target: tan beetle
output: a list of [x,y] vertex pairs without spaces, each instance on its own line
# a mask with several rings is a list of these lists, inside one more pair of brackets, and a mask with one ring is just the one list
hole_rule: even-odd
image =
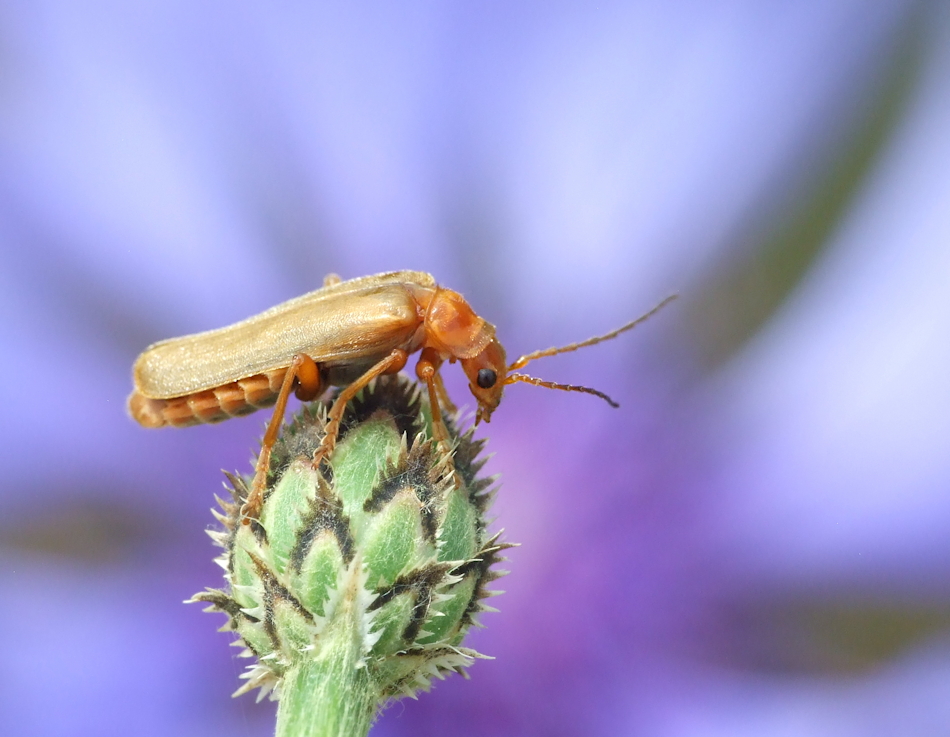
[[399,271],[343,281],[334,275],[327,276],[324,287],[281,304],[231,326],[155,343],[140,354],[133,367],[134,389],[127,402],[130,415],[144,427],[183,426],[217,422],[276,404],[263,440],[252,486],[243,512],[246,520],[259,514],[267,468],[291,390],[302,401],[314,400],[329,386],[344,387],[329,410],[325,435],[313,458],[315,467],[333,451],[346,404],[375,377],[403,370],[410,354],[421,350],[415,373],[426,385],[432,410],[434,439],[439,443],[449,440],[440,407],[454,410],[438,371],[444,361],[460,362],[478,406],[475,420],[489,422],[507,384],[525,382],[550,388],[591,393],[617,406],[608,396],[592,388],[547,382],[515,371],[536,358],[572,351],[612,338],[640,323],[676,296],[672,295],[639,318],[611,332],[581,342],[526,354],[510,365],[490,323],[478,316],[459,293],[439,286],[430,274],[414,271]]

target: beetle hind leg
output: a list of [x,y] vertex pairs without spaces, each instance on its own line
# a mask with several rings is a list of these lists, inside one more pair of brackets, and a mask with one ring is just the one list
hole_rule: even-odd
[[291,390],[296,385],[296,396],[305,402],[316,397],[323,388],[319,368],[312,358],[304,354],[295,354],[284,375],[277,397],[273,414],[265,432],[255,469],[255,474],[246,501],[241,510],[241,514],[245,524],[259,517],[263,503],[263,496],[272,450],[280,430]]

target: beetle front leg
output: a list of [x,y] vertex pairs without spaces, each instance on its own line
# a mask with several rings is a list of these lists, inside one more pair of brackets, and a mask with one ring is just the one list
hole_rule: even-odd
[[263,494],[272,451],[281,427],[288,399],[296,379],[297,383],[296,396],[304,401],[308,401],[316,397],[321,392],[322,382],[318,366],[310,357],[304,354],[295,354],[286,372],[279,392],[272,417],[266,429],[255,469],[255,473],[247,499],[241,510],[242,519],[245,524],[259,517],[263,501]]
[[416,367],[416,372],[419,379],[425,383],[428,392],[432,422],[432,433],[434,442],[449,455],[449,474],[457,489],[463,482],[456,471],[452,454],[452,446],[447,428],[444,422],[440,405],[440,396],[445,398],[447,405],[446,409],[452,412],[456,411],[454,406],[448,398],[439,370],[443,360],[435,349],[429,348],[424,348]]
[[346,406],[353,397],[371,381],[382,374],[397,373],[407,364],[408,354],[405,350],[397,348],[367,371],[355,381],[344,388],[336,398],[327,416],[328,420],[323,439],[320,445],[314,453],[312,461],[314,468],[318,468],[321,462],[331,454],[335,447],[343,414]]
[[443,420],[440,405],[440,392],[445,395],[445,390],[438,372],[443,360],[435,349],[427,347],[423,349],[416,367],[416,373],[419,379],[424,382],[427,387],[432,418],[432,425],[433,439],[438,443],[447,445],[449,438],[448,432]]

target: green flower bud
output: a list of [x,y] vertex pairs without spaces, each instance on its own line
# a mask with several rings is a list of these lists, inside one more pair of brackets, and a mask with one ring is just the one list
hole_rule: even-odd
[[429,440],[428,411],[416,386],[401,376],[381,377],[351,402],[342,421],[339,445],[318,471],[309,462],[323,435],[326,409],[305,407],[284,429],[273,450],[260,519],[242,525],[239,511],[247,496],[249,480],[229,475],[231,501],[217,500],[225,513],[213,512],[224,527],[209,534],[226,551],[216,560],[225,570],[226,588],[206,590],[193,598],[229,616],[223,629],[237,632],[243,656],[257,658],[242,677],[247,681],[234,695],[256,689],[279,700],[277,735],[365,735],[377,711],[388,702],[429,688],[433,678],[460,672],[482,655],[460,644],[479,611],[493,610],[482,601],[495,593],[486,586],[505,572],[492,570],[506,544],[487,534],[484,514],[492,495],[494,478],[475,478],[485,461],[478,458],[485,441],[472,439],[472,430],[459,434],[449,422],[453,451]]

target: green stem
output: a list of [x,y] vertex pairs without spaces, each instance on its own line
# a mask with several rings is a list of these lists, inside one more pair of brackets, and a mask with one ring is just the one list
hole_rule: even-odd
[[365,737],[368,733],[377,709],[378,693],[367,668],[361,664],[362,645],[354,619],[359,616],[352,607],[347,607],[325,636],[319,655],[310,658],[306,652],[288,669],[283,678],[277,715],[276,737]]

